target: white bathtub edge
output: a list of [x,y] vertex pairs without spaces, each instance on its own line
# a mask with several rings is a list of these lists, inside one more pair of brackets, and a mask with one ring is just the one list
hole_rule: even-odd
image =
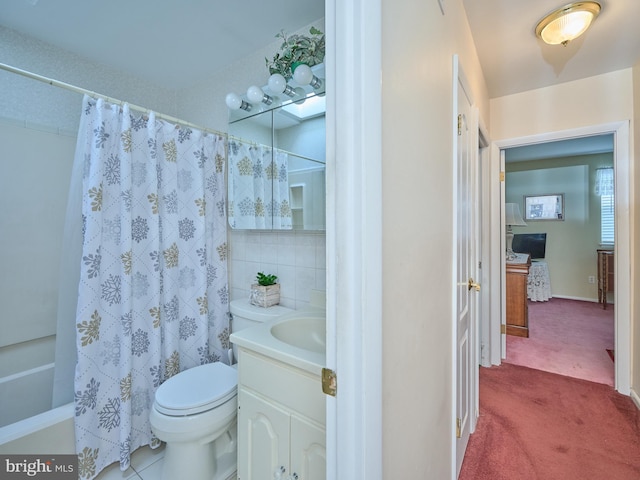
[[56,424],[73,418],[74,414],[74,403],[72,402],[48,411],[6,426],[0,428],[0,446],[43,429],[50,427]]

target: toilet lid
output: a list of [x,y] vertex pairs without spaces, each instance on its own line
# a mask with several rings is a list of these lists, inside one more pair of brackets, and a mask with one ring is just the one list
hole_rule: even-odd
[[155,396],[155,406],[158,411],[168,416],[183,416],[196,414],[212,409],[234,397],[237,390],[237,370],[220,362],[209,363],[185,370],[165,381],[157,390]]

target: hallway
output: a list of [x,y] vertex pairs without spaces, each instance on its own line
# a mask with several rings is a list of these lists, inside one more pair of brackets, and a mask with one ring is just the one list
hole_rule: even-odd
[[601,480],[627,480],[640,477],[640,412],[629,397],[618,394],[609,386],[506,363],[500,366],[480,369],[480,415],[476,431],[470,439],[459,480]]

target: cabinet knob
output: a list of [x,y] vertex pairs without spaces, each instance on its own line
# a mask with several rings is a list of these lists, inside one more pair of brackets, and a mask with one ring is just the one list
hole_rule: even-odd
[[294,472],[295,473],[293,473],[289,476],[289,480],[298,480],[298,474]]
[[283,478],[282,476],[285,472],[286,470],[284,466],[280,466],[275,468],[273,475],[274,480],[279,480]]

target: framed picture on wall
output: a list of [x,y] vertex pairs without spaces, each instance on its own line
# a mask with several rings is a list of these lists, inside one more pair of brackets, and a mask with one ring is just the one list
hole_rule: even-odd
[[545,195],[524,195],[524,201],[525,221],[551,220],[562,221],[564,220],[564,194],[549,194]]

